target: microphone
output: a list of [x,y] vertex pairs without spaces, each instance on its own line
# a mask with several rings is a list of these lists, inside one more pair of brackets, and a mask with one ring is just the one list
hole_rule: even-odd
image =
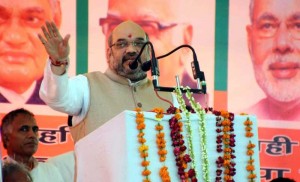
[[132,71],[133,70],[137,69],[138,66],[138,62],[141,62],[139,57],[135,58],[135,60],[129,63],[129,67]]

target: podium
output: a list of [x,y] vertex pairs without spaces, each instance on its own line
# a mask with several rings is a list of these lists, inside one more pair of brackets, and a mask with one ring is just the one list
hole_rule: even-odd
[[[75,148],[77,168],[76,170],[78,182],[85,182],[83,181],[96,182],[102,181],[109,182],[139,182],[143,181],[142,171],[145,168],[141,166],[142,159],[139,152],[140,143],[138,141],[137,136],[139,132],[136,128],[136,124],[135,120],[136,116],[136,111],[124,111],[106,123],[76,143]],[[254,181],[260,181],[260,173],[258,144],[257,125],[256,117],[251,115],[235,115],[234,123],[235,145],[235,154],[236,158],[232,160],[236,163],[235,169],[237,173],[233,176],[235,181],[248,181],[247,177],[250,173],[246,170],[247,162],[250,156],[247,156],[247,146],[249,142],[249,138],[245,137],[245,127],[244,122],[248,116],[254,124],[252,126],[254,135],[251,139],[251,142],[256,145],[252,159],[255,160],[254,164],[255,168],[254,172],[257,176]],[[159,170],[163,165],[159,161],[159,157],[156,142],[156,133],[155,126],[157,122],[155,118],[156,113],[150,112],[144,112],[146,128],[144,131],[145,135],[146,143],[149,147],[149,157],[146,158],[151,162],[148,168],[151,172],[150,179],[153,182],[157,182],[161,181],[159,174]],[[217,167],[216,164],[216,159],[224,154],[216,152],[216,116],[212,114],[206,114],[205,119],[207,142],[207,149],[209,164],[209,171],[210,181],[215,181]],[[170,130],[168,121],[173,115],[165,115],[160,123],[164,126],[164,130],[166,143],[166,148],[168,152],[165,163],[168,169],[172,182],[180,181],[177,171],[170,134]],[[192,138],[195,163],[195,167],[197,171],[197,177],[198,181],[203,181],[202,174],[202,167],[200,138],[198,126],[198,116],[191,113],[190,118],[192,130]],[[185,142],[187,143],[186,130],[183,125],[183,133]],[[182,122],[186,119],[182,113]]]

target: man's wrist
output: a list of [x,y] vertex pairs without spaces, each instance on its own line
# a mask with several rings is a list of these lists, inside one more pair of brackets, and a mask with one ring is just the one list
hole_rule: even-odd
[[52,65],[57,67],[66,66],[68,65],[68,58],[67,58],[60,60],[54,60],[53,58],[49,57],[50,60]]

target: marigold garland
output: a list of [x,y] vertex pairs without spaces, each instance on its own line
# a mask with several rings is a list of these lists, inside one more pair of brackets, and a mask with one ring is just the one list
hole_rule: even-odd
[[187,172],[188,165],[191,161],[190,155],[189,154],[185,154],[185,152],[187,148],[184,144],[183,135],[181,134],[182,130],[183,123],[179,120],[181,119],[180,111],[179,109],[174,107],[170,107],[167,111],[168,114],[174,114],[174,116],[169,120],[169,124],[171,131],[172,146],[174,147],[173,154],[174,152],[175,157],[176,165],[178,169],[178,173],[179,177],[183,182],[188,181],[188,178],[190,178],[192,182],[197,182],[195,171],[192,167]]
[[[247,146],[247,154],[249,157],[249,159],[247,163],[246,169],[249,173],[248,178],[250,182],[254,182],[256,177],[257,177],[255,173],[254,172],[255,168],[254,163],[255,162],[253,158],[254,152],[255,144],[252,143],[250,139],[249,140],[249,142]],[[244,121],[245,129],[245,136],[248,138],[251,138],[253,136],[252,129],[252,124],[253,124],[249,117],[248,116],[245,122]]]
[[[236,174],[235,164],[236,163],[232,160],[237,157],[234,155],[235,151],[234,149],[235,145],[235,137],[233,123],[234,118],[234,114],[226,111],[215,111],[211,108],[210,108],[206,111],[211,111],[215,116],[216,114],[216,125],[217,129],[216,130],[217,134],[216,141],[217,145],[216,150],[219,153],[223,152],[223,156],[219,156],[216,161],[217,168],[215,181],[218,182],[224,181],[227,182],[234,182],[233,176]],[[221,177],[223,172],[223,181]],[[223,166],[224,170],[224,172],[222,169]]]
[[136,113],[136,119],[137,129],[139,130],[139,134],[137,135],[138,139],[138,142],[141,144],[139,148],[140,156],[143,160],[140,165],[144,167],[144,171],[143,169],[142,174],[145,178],[144,177],[143,182],[151,182],[151,180],[149,178],[151,172],[148,168],[150,161],[147,160],[148,154],[148,150],[149,148],[147,144],[146,146],[146,140],[144,137],[144,133],[143,131],[146,127],[145,122],[144,124],[145,118],[144,120],[144,115],[141,110],[141,108],[137,108],[135,109]]
[[[156,137],[157,137],[156,142],[158,150],[158,154],[160,157],[160,162],[165,162],[167,153],[166,146],[166,141],[164,138],[166,133],[162,132],[164,128],[160,123],[164,115],[163,112],[164,112],[163,108],[154,108],[152,111],[156,113],[156,119],[157,123],[155,127],[155,128],[157,132]],[[167,166],[166,167],[164,163],[159,172],[159,174],[162,180],[162,182],[171,182]]]

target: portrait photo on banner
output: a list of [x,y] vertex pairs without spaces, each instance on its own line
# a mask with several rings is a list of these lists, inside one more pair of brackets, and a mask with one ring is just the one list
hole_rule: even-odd
[[291,177],[296,180],[300,180],[299,175],[299,165],[293,162],[299,157],[300,139],[298,133],[300,126],[300,116],[299,112],[300,96],[300,56],[299,52],[300,44],[299,40],[300,36],[298,27],[300,7],[300,2],[296,0],[287,1],[277,0],[256,1],[254,0],[241,1],[237,0],[230,0],[229,27],[229,45],[228,94],[228,109],[236,113],[245,113],[257,116],[258,128],[261,171],[261,179],[263,182],[268,181],[276,177]]
[[[42,32],[41,27],[48,21],[54,21],[60,29],[62,36],[68,34],[72,35],[69,42],[71,51],[70,54],[69,76],[76,75],[76,5],[75,1],[69,0],[9,0],[1,0],[0,3],[0,58],[0,121],[9,112],[19,108],[25,108],[33,113],[39,126],[39,148],[35,155],[40,161],[44,161],[49,157],[73,150],[73,142],[67,126],[67,115],[52,109],[45,104],[39,97],[39,90],[45,67],[48,60],[48,55],[38,37],[38,33]],[[2,153],[5,158],[6,152],[2,146]]]
[[[200,70],[204,71],[207,84],[208,101],[208,105],[213,104],[214,76],[214,31],[215,1],[205,1],[193,0],[186,2],[179,0],[174,1],[142,0],[89,0],[89,7],[89,71],[95,71],[99,70],[103,71],[107,68],[107,64],[105,60],[105,50],[109,47],[107,43],[107,38],[114,27],[125,20],[131,20],[136,22],[146,31],[153,46],[156,57],[164,55],[170,52],[181,45],[190,45],[195,51],[200,66]],[[175,76],[178,74],[181,86],[188,86],[192,88],[197,88],[196,80],[194,80],[192,73],[191,62],[193,61],[192,52],[189,48],[184,47],[179,49],[170,55],[164,58],[158,59],[159,73],[159,85],[165,87],[176,87],[176,81]],[[202,105],[205,105],[204,97],[199,94],[194,94],[195,99]],[[147,76],[151,77],[151,72],[149,71]]]
[[41,27],[47,21],[53,21],[58,25],[63,37],[67,34],[71,34],[70,45],[71,49],[69,71],[70,75],[75,75],[76,63],[76,48],[75,44],[76,40],[76,2],[69,0],[53,0],[45,1],[39,0],[35,1],[9,0],[0,0],[1,9],[0,14],[1,19],[0,30],[1,37],[0,42],[0,113],[6,113],[16,108],[25,107],[31,110],[36,114],[47,115],[60,115],[60,113],[53,110],[47,106],[39,97],[39,90],[45,67],[48,59],[48,55],[44,47],[36,35],[42,32]]

